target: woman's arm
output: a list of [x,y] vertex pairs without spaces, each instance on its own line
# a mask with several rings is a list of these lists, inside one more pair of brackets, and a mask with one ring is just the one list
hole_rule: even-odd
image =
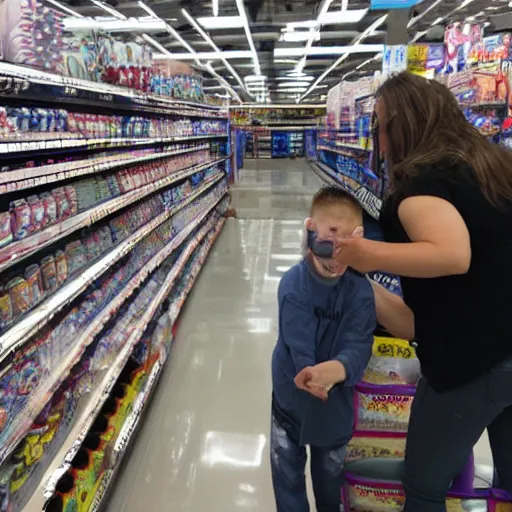
[[377,322],[381,325],[392,335],[400,339],[411,340],[414,338],[414,315],[410,308],[405,303],[402,298],[392,293],[379,284],[370,280],[374,292],[377,317]]
[[405,199],[400,205],[398,213],[402,225],[412,243],[398,244],[379,242],[363,239],[349,238],[338,241],[336,259],[362,272],[378,270],[406,277],[428,278],[462,274],[468,271],[471,260],[471,250],[469,233],[464,221],[454,206],[446,200],[431,196],[416,196]]

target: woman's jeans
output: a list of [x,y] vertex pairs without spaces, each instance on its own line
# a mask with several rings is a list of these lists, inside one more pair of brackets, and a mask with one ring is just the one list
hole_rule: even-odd
[[417,391],[412,408],[407,440],[406,460],[403,481],[407,499],[404,512],[446,512],[445,498],[452,481],[462,470],[476,443],[487,428],[498,481],[494,486],[512,492],[512,358],[470,383],[445,393],[439,393],[433,390],[425,379],[421,379]]
[[[273,483],[277,512],[309,512],[310,508],[307,497],[305,475],[306,457],[306,447],[298,444],[276,420],[272,414],[271,439],[271,463]],[[317,510],[319,512],[340,512],[341,502],[341,491],[343,479],[343,466],[346,450],[346,445],[340,447],[322,448],[311,446],[311,474]]]

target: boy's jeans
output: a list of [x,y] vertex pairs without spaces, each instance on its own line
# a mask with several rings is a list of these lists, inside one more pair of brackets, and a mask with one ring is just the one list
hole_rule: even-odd
[[407,499],[405,512],[446,512],[445,497],[453,478],[459,474],[467,460],[474,446],[487,428],[496,471],[498,478],[497,487],[512,492],[512,358],[470,383],[445,393],[438,393],[430,387],[425,378],[420,380],[412,408],[407,440],[405,472],[403,479]]
[[[270,447],[272,475],[277,512],[309,512],[310,508],[307,498],[305,476],[306,456],[306,447],[298,444],[276,420],[272,414],[271,439]],[[341,491],[343,479],[343,466],[346,450],[346,445],[340,447],[328,448],[310,447],[311,453],[311,473],[316,504],[317,512],[340,512],[341,504]]]

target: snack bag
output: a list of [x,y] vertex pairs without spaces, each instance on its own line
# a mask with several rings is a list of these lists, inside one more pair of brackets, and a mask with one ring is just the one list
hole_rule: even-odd
[[415,353],[414,349],[407,341],[389,337],[375,336],[374,340],[372,356],[363,377],[363,382],[381,385],[392,384],[396,385],[415,386],[420,378],[420,365]]
[[25,279],[20,276],[10,279],[5,288],[9,294],[12,307],[13,319],[30,309],[31,304],[29,286]]
[[364,458],[387,458],[402,459],[405,457],[406,437],[403,435],[381,434],[377,433],[370,435],[361,434],[356,432],[348,444],[345,461],[350,462]]
[[11,203],[11,212],[12,210],[11,225],[15,240],[20,240],[26,238],[33,230],[31,222],[31,211],[30,207],[24,199],[19,199]]
[[415,389],[411,387],[401,386],[380,386],[368,384],[360,384],[356,386],[355,399],[355,409],[356,413],[355,428],[356,431],[373,432],[383,432],[406,433],[407,431],[411,407],[413,401]]
[[0,212],[0,248],[12,242],[14,238],[11,227],[11,214],[8,212]]

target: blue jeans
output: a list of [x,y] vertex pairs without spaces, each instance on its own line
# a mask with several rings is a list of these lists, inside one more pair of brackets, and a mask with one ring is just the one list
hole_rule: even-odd
[[460,472],[465,464],[473,448],[487,428],[497,477],[496,487],[512,492],[512,358],[473,381],[465,385],[444,393],[439,393],[432,389],[424,378],[420,380],[412,408],[407,440],[405,468],[403,483],[406,494],[405,512],[446,512],[445,497],[452,481]]
[[[271,436],[270,447],[272,476],[277,512],[309,512],[310,508],[307,497],[305,475],[305,470],[307,455],[305,446],[301,446],[277,421],[274,415],[272,415]],[[341,504],[341,491],[343,480],[343,467],[346,450],[346,445],[338,447],[319,447],[311,446],[311,472],[317,512],[340,512]]]

